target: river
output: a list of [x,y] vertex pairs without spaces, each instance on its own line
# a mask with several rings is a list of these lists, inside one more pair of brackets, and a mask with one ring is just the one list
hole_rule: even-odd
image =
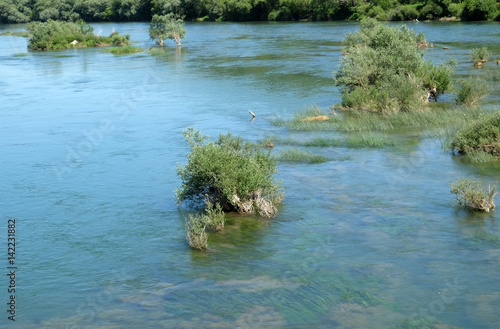
[[[145,52],[118,56],[95,49],[78,49],[53,52],[28,52],[26,37],[0,36],[0,197],[2,272],[7,272],[7,219],[16,219],[16,326],[22,328],[439,328],[496,328],[500,322],[500,230],[498,213],[478,214],[455,208],[449,185],[458,175],[495,183],[500,179],[499,165],[470,165],[442,150],[438,140],[415,135],[415,144],[409,149],[369,149],[325,148],[316,151],[333,159],[322,164],[280,163],[278,177],[282,180],[286,195],[278,216],[270,220],[232,215],[223,232],[209,237],[210,250],[206,253],[189,250],[183,223],[191,209],[176,205],[174,191],[180,185],[175,166],[185,163],[189,149],[180,132],[192,126],[213,137],[229,131],[253,142],[272,136],[302,136],[272,124],[275,118],[291,119],[294,113],[314,104],[325,109],[341,100],[331,76],[339,64],[341,41],[346,33],[355,31],[359,25],[352,22],[322,22],[314,23],[187,23],[187,38],[178,50],[171,41],[164,49],[152,51],[146,23],[97,23],[92,25],[107,36],[113,29],[132,38]],[[439,64],[452,56],[459,62],[455,77],[483,74],[469,62],[469,50],[486,44],[497,60],[500,56],[500,23],[408,22],[409,28],[424,32],[434,47],[426,50],[426,57]],[[0,284],[3,315],[0,324],[8,324],[8,297],[9,276],[3,275]],[[497,81],[484,104],[495,109],[500,100],[500,88]],[[0,25],[0,32],[24,29],[15,25]],[[487,63],[488,70],[499,69],[494,63]],[[248,111],[256,114],[254,121]]]

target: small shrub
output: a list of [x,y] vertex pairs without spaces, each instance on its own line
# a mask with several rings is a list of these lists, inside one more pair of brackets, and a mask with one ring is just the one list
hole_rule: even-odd
[[471,59],[473,63],[473,65],[477,66],[481,65],[487,61],[488,57],[492,56],[491,55],[491,54],[486,46],[482,46],[484,47],[473,48],[470,52]]
[[209,137],[203,135],[190,127],[182,133],[189,144],[191,149],[186,166],[176,168],[182,183],[181,188],[177,190],[177,202],[188,201],[199,203],[203,198],[214,204],[219,204],[224,211],[235,211],[248,214],[256,212],[265,217],[273,217],[277,212],[277,204],[281,203],[280,183],[274,180],[274,175],[277,170],[277,160],[268,153],[262,150],[257,144],[246,142],[240,137],[235,137],[230,134],[220,135],[217,141],[209,141]]
[[499,112],[484,116],[478,120],[471,123],[456,133],[450,146],[455,153],[468,155],[478,154],[483,158],[480,154],[482,153],[489,154],[496,157],[500,156],[500,112]]
[[478,105],[481,99],[487,96],[488,92],[488,86],[486,82],[482,81],[477,78],[471,77],[467,79],[463,79],[459,80],[457,84],[461,87],[458,89],[455,100],[457,104],[466,106],[470,107],[474,107]]
[[489,213],[490,209],[495,209],[494,198],[496,194],[496,186],[488,186],[487,191],[480,181],[473,180],[466,178],[458,178],[456,182],[451,184],[451,193],[456,194],[456,201],[458,205],[475,211],[485,211]]
[[198,250],[208,250],[208,235],[206,232],[206,228],[207,224],[205,220],[202,215],[189,215],[189,219],[187,220],[185,225],[187,234],[187,239],[189,244],[193,249]]

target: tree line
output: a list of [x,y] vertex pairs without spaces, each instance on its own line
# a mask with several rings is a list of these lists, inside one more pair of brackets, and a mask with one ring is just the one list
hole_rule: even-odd
[[492,0],[304,0],[1,0],[0,5],[0,23],[25,23],[33,21],[45,21],[50,20],[75,21],[82,19],[88,22],[103,21],[150,21],[154,15],[162,15],[173,14],[177,17],[188,20],[231,21],[257,21],[328,20],[355,20],[370,17],[380,20],[430,20],[448,17],[455,17],[462,20],[475,20],[500,19],[500,1]]

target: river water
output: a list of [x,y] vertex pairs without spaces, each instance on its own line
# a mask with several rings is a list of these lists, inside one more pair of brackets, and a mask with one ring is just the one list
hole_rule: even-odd
[[[209,236],[209,253],[191,251],[185,239],[184,221],[190,210],[175,204],[174,191],[180,184],[174,168],[185,163],[189,149],[180,132],[191,125],[212,136],[229,131],[253,142],[271,136],[302,136],[271,124],[274,118],[290,119],[294,113],[314,104],[325,109],[341,100],[331,78],[340,58],[340,43],[346,33],[357,30],[357,23],[327,22],[319,23],[187,23],[187,38],[179,50],[170,43],[163,50],[149,51],[148,23],[117,23],[93,24],[106,35],[115,29],[146,49],[143,53],[117,56],[94,48],[48,52],[28,52],[26,38],[0,36],[0,188],[1,244],[7,249],[7,220],[16,219],[16,325],[21,328],[462,328],[496,328],[500,322],[500,230],[497,213],[478,214],[455,208],[448,184],[460,175],[495,183],[500,177],[497,165],[470,165],[442,150],[439,141],[417,135],[413,146],[407,149],[360,149],[332,148],[317,150],[333,160],[320,164],[280,163],[278,177],[283,180],[286,196],[277,218],[270,220],[232,215],[223,233]],[[435,47],[426,51],[426,56],[438,64],[453,56],[459,63],[455,77],[484,74],[469,63],[469,50],[486,44],[496,57],[500,57],[500,23],[408,23],[408,27],[424,32]],[[500,88],[494,83],[484,106],[495,108],[500,100]],[[7,309],[9,279],[4,275],[0,281],[2,306]],[[19,30],[24,26],[0,25],[0,31]],[[2,272],[7,272],[7,253],[3,253]],[[0,325],[10,323],[3,310]],[[252,121],[249,109],[258,116]],[[489,62],[491,72],[498,67]]]

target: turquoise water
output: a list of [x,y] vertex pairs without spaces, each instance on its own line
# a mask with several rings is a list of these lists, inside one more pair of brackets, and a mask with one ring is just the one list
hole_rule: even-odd
[[[254,142],[269,136],[303,136],[270,124],[276,118],[291,118],[295,112],[313,104],[325,109],[341,100],[331,78],[340,58],[340,42],[346,33],[357,30],[357,23],[187,23],[187,37],[180,50],[172,46],[151,52],[146,23],[94,24],[98,31],[128,33],[145,52],[120,57],[93,48],[39,53],[27,52],[25,38],[0,36],[0,178],[0,214],[4,222],[0,237],[7,246],[7,219],[16,218],[17,305],[16,325],[23,328],[394,328],[413,324],[415,329],[440,325],[444,328],[495,328],[500,321],[499,228],[497,213],[477,214],[454,208],[448,184],[460,175],[497,183],[500,176],[498,165],[472,166],[444,151],[437,140],[416,136],[417,143],[407,149],[361,149],[330,148],[314,150],[333,160],[319,165],[280,163],[278,177],[283,180],[286,196],[278,217],[271,220],[232,216],[223,233],[210,236],[208,253],[191,251],[185,240],[184,220],[191,209],[176,206],[173,192],[180,184],[174,168],[186,162],[188,147],[180,133],[189,125],[213,136],[230,131]],[[407,23],[413,29],[424,32],[434,45],[425,55],[437,63],[454,56],[459,64],[456,77],[484,74],[469,63],[469,50],[485,43],[500,60],[500,25],[496,23]],[[500,88],[494,84],[484,106],[496,109],[500,98]],[[8,281],[6,276],[0,283],[2,301],[6,300]],[[23,28],[3,25],[0,32]],[[500,69],[490,62],[485,70]],[[0,324],[9,324],[5,312]],[[251,122],[250,110],[258,116]],[[6,272],[6,254],[1,263]]]

